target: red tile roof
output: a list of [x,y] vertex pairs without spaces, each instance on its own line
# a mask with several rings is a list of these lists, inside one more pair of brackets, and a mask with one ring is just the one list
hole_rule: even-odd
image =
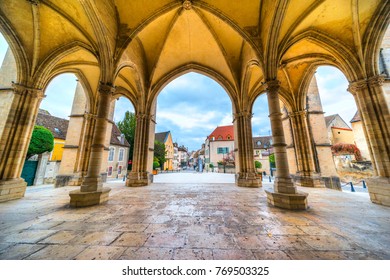
[[234,140],[234,126],[232,125],[228,125],[230,126],[219,126],[207,137],[213,141],[230,140]]

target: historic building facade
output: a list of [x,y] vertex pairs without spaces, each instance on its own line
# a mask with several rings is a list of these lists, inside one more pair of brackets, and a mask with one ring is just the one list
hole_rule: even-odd
[[[277,172],[273,190],[267,191],[268,202],[278,207],[293,209],[307,209],[308,195],[298,191],[296,185],[311,187],[316,185],[319,178],[331,175],[325,158],[315,161],[315,154],[329,149],[321,139],[310,133],[308,121],[315,121],[317,112],[307,108],[310,84],[316,68],[321,65],[333,65],[341,70],[349,82],[349,90],[354,97],[361,117],[376,177],[367,180],[371,201],[390,206],[390,135],[389,92],[383,89],[384,78],[379,68],[380,55],[387,56],[380,48],[390,21],[388,1],[319,1],[311,0],[295,5],[293,1],[279,0],[235,1],[141,1],[89,1],[27,1],[0,1],[0,30],[11,47],[14,58],[12,77],[0,91],[1,116],[0,127],[0,202],[24,196],[26,184],[20,175],[32,130],[45,89],[50,81],[57,75],[67,72],[76,73],[85,93],[85,106],[70,116],[76,126],[68,129],[68,134],[74,133],[74,139],[65,142],[65,149],[72,151],[64,175],[71,177],[70,181],[81,184],[80,189],[70,192],[70,205],[76,207],[102,203],[108,200],[110,189],[102,187],[101,173],[106,167],[113,100],[122,95],[130,99],[136,109],[137,122],[132,170],[128,174],[126,183],[128,187],[149,185],[152,168],[156,102],[158,94],[166,84],[186,72],[194,71],[207,75],[222,85],[231,99],[234,117],[236,173],[236,185],[243,187],[260,187],[260,182],[255,173],[251,126],[252,106],[258,95],[267,94]],[[296,162],[296,170],[290,171],[290,162],[279,101],[284,102],[291,124]],[[290,174],[297,174],[294,181]]]

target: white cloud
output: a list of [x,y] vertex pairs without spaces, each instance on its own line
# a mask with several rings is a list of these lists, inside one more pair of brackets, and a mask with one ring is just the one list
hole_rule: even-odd
[[219,125],[220,126],[232,125],[233,117],[232,119],[232,114],[225,114],[225,115],[220,122]]
[[341,71],[336,68],[332,67],[327,67],[323,66],[318,69],[316,75],[319,90],[321,101],[325,115],[339,114],[344,120],[348,124],[353,117],[357,110],[356,104],[354,98],[351,93],[347,92],[348,82],[344,75]]
[[157,123],[162,122],[169,122],[177,126],[181,129],[188,130],[192,130],[202,128],[212,129],[214,126],[210,121],[215,118],[216,114],[214,111],[204,112],[197,111],[192,108],[187,108],[182,110],[173,110],[161,111],[157,112]]

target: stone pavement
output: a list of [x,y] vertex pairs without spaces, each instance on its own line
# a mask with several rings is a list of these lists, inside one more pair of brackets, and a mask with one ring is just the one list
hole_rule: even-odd
[[[165,259],[278,259],[390,259],[390,208],[371,203],[367,195],[341,192],[327,189],[300,189],[309,193],[309,209],[305,211],[289,211],[267,206],[264,189],[272,186],[265,183],[262,189],[241,188],[229,183],[155,183],[147,187],[139,188],[127,188],[122,181],[112,181],[106,185],[112,188],[108,204],[78,209],[69,208],[69,191],[75,188],[69,187],[55,189],[50,187],[30,188],[23,199],[0,203],[0,259]],[[178,181],[183,180],[182,175],[197,179],[185,173],[175,174],[165,180]],[[209,179],[216,182],[222,179]]]

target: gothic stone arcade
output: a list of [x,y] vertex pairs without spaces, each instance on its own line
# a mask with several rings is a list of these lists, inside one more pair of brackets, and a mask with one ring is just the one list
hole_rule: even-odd
[[[267,192],[268,203],[278,207],[290,209],[306,209],[310,198],[307,194],[298,192],[296,186],[319,187],[324,186],[324,178],[333,176],[315,165],[316,157],[326,159],[330,152],[326,145],[315,153],[314,136],[308,131],[308,121],[316,116],[307,110],[306,98],[314,72],[319,65],[332,65],[341,70],[349,81],[349,90],[354,97],[361,116],[376,176],[368,181],[371,202],[390,206],[390,137],[389,92],[383,89],[384,78],[379,73],[379,49],[390,20],[390,2],[385,0],[366,1],[310,0],[304,1],[280,0],[248,0],[238,1],[184,0],[134,1],[104,0],[12,0],[0,2],[0,30],[9,44],[15,59],[15,76],[1,92],[0,149],[0,202],[24,197],[26,184],[20,176],[32,131],[45,88],[54,77],[65,72],[74,73],[80,81],[86,94],[86,110],[73,116],[74,130],[82,132],[75,144],[67,147],[71,152],[61,173],[71,177],[70,182],[81,185],[79,190],[70,192],[70,204],[75,207],[99,204],[108,200],[110,189],[102,186],[100,173],[107,146],[105,134],[108,127],[111,100],[119,95],[128,97],[135,107],[137,122],[132,171],[128,175],[126,186],[131,187],[147,186],[150,182],[154,128],[157,95],[164,86],[176,77],[190,71],[195,71],[211,77],[223,86],[231,99],[234,115],[237,166],[236,183],[238,187],[261,187],[254,168],[251,125],[252,105],[259,94],[267,94],[277,168],[274,190]],[[286,107],[285,116],[291,120],[291,131],[294,140],[295,174],[290,174],[280,102]]]

